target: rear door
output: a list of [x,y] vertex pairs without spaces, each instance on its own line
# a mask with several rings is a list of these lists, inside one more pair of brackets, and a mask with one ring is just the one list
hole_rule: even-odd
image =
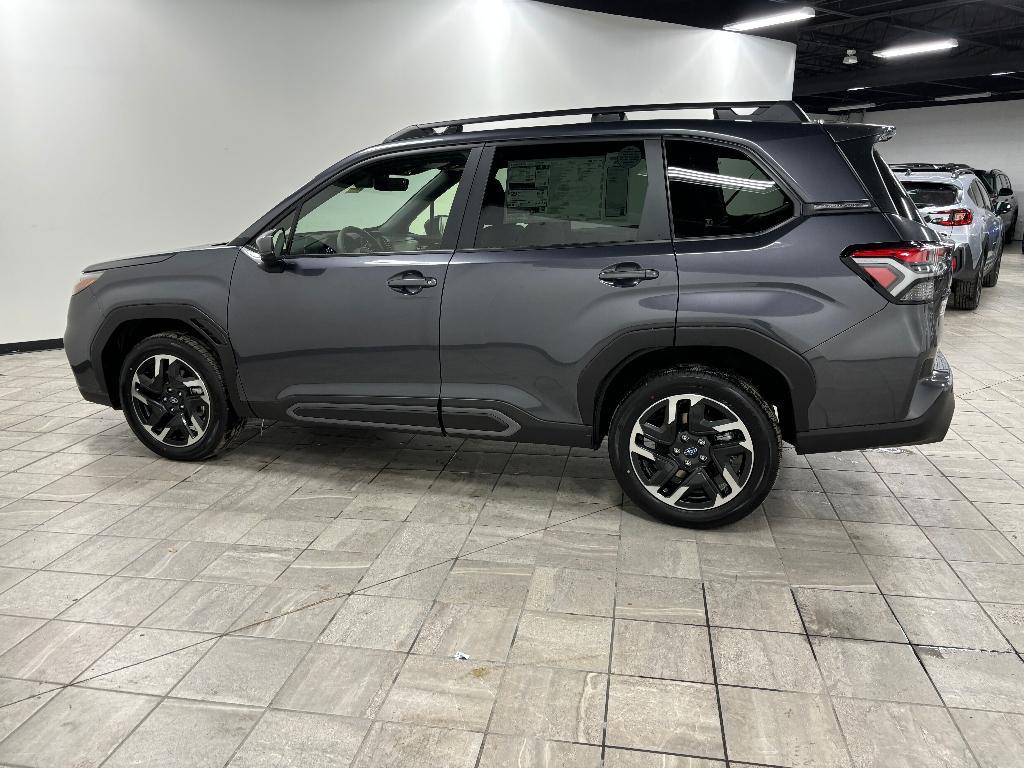
[[588,444],[593,413],[591,395],[598,382],[592,380],[599,355],[628,354],[628,348],[672,345],[678,288],[675,259],[668,229],[662,149],[659,139],[603,139],[504,143],[487,148],[479,166],[457,250],[447,270],[441,317],[442,421],[447,434],[499,437],[527,441]]

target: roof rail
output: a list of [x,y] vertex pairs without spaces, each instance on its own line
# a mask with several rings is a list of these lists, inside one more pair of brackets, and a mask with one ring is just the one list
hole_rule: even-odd
[[[591,122],[608,122],[625,121],[627,112],[649,112],[688,109],[712,109],[716,120],[739,120],[796,122],[807,123],[812,122],[805,112],[793,101],[740,101],[736,102],[687,102],[564,109],[467,118],[411,125],[387,137],[382,143],[447,134],[461,133],[466,125],[531,119],[591,114]],[[753,109],[750,114],[739,114],[736,109]]]

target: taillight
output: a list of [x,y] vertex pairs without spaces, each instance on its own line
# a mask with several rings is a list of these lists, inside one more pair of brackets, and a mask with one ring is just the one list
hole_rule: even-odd
[[968,209],[955,209],[951,210],[933,213],[929,215],[930,223],[942,226],[963,226],[970,225],[973,221],[973,213]]
[[898,303],[925,303],[944,296],[948,292],[952,250],[952,246],[935,243],[908,242],[904,243],[853,246],[845,251],[842,258],[849,266],[889,300]]

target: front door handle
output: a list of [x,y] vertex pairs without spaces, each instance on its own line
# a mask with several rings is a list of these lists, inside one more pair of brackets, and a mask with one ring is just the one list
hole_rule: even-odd
[[422,273],[416,270],[410,270],[398,274],[391,277],[387,282],[388,287],[397,292],[406,295],[415,295],[421,292],[425,288],[435,287],[438,284],[436,278],[424,276]]
[[628,262],[614,265],[601,271],[598,276],[603,283],[617,287],[632,287],[637,285],[642,281],[657,279],[660,275],[659,270],[643,268],[636,263]]

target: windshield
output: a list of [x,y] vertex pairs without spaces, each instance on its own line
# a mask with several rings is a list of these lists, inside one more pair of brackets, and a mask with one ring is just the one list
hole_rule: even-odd
[[915,181],[904,181],[903,185],[910,197],[918,208],[946,206],[956,203],[959,191],[956,186],[946,184]]

